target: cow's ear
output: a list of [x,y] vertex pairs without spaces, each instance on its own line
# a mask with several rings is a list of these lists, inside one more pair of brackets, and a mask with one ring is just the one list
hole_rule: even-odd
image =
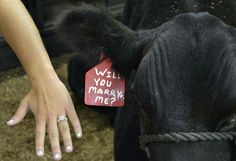
[[122,72],[126,71],[130,71],[137,66],[140,60],[141,56],[139,51],[138,38],[138,34],[116,20],[112,18],[106,9],[91,5],[82,4],[81,6],[69,12],[64,17],[58,25],[57,29],[57,33],[62,40],[75,50],[79,50],[84,51],[81,53],[90,53],[88,51],[92,49],[98,51],[102,48],[107,56],[111,58],[115,67]]

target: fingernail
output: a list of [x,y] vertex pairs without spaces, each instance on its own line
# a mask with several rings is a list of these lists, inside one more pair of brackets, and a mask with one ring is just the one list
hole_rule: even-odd
[[11,120],[7,121],[7,125],[13,125],[14,121],[13,119],[9,119]]
[[66,146],[65,151],[68,152],[72,152],[73,148],[70,146]]
[[54,155],[54,160],[60,160],[61,159],[61,155],[57,153],[55,154]]
[[40,157],[44,155],[44,154],[43,150],[37,150],[36,153],[36,155]]
[[82,136],[82,133],[76,133],[76,137],[79,138],[83,137]]

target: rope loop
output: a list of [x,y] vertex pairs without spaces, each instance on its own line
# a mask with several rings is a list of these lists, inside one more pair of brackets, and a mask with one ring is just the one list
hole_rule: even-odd
[[236,136],[236,132],[195,132],[186,133],[184,132],[172,132],[174,133],[169,133],[153,135],[144,135],[140,136],[140,144],[143,148],[148,144],[158,142],[191,142],[210,141],[215,141],[213,140],[222,141],[227,141],[227,140],[231,141],[235,141]]

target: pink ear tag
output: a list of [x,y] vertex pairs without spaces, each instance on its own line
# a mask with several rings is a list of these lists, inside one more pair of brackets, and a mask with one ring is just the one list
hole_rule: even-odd
[[97,65],[88,71],[85,76],[85,95],[84,100],[86,105],[99,106],[120,107],[124,105],[125,81],[126,80],[119,75],[121,74],[115,71],[115,70],[111,68],[112,64],[112,63],[111,59],[104,57],[104,54],[101,54],[101,62]]

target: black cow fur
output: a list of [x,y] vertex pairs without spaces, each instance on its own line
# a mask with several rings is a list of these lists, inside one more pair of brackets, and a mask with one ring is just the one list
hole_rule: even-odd
[[[189,13],[180,15],[159,27],[153,29],[134,32],[125,26],[111,18],[105,11],[94,6],[83,5],[67,14],[57,29],[63,40],[75,51],[84,55],[86,59],[86,54],[97,53],[102,49],[112,60],[115,68],[125,76],[128,84],[126,96],[126,105],[118,111],[115,128],[115,157],[116,161],[147,161],[147,155],[139,148],[138,139],[140,132],[140,119],[141,119],[145,134],[153,134],[173,132],[198,132],[227,130],[228,131],[235,130],[235,125],[232,120],[236,111],[236,55],[236,30],[233,28],[224,24],[221,20],[207,13]],[[233,144],[229,142],[218,141],[216,142],[180,143],[173,143],[151,144],[149,147],[150,151],[151,161],[208,161],[212,160],[217,161],[233,161]],[[136,98],[140,104],[135,101]]]

